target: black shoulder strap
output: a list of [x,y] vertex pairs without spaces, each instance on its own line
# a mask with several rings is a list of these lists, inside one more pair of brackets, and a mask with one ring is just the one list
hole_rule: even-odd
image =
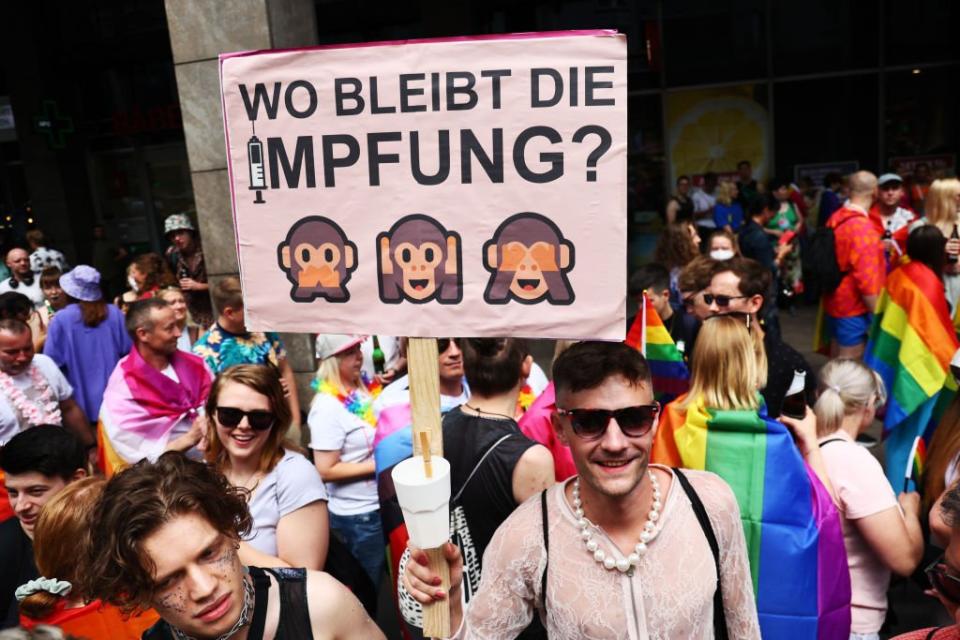
[[719,552],[719,546],[707,513],[701,500],[687,478],[679,468],[673,468],[674,474],[687,496],[710,547],[714,560],[717,578],[717,583],[714,598],[714,637],[718,640],[727,640],[728,636],[723,602]]
[[270,580],[264,570],[257,567],[250,567],[249,571],[254,584],[255,598],[254,610],[248,637],[251,640],[262,638],[265,625],[266,611],[269,599],[269,594]]
[[[307,572],[302,568],[275,568],[267,570],[278,580],[280,595],[280,621],[275,640],[309,640],[313,638],[306,588]],[[257,640],[251,635],[251,640]]]
[[546,612],[547,582],[547,573],[549,565],[549,539],[548,522],[547,499],[547,488],[541,492],[541,504],[542,526],[546,559],[543,572],[541,576],[541,602],[544,613]]
[[929,633],[926,637],[925,640],[933,640],[933,639],[937,632],[941,630],[944,627],[938,627],[931,629]]
[[491,453],[503,442],[515,434],[512,433],[508,433],[497,440],[486,450],[469,474],[457,493],[453,497],[450,502],[453,504],[459,504],[459,500],[463,492],[474,476]]
[[828,444],[835,442],[841,442],[844,440],[841,438],[833,438],[824,441],[818,444],[820,445],[817,445],[821,448]]

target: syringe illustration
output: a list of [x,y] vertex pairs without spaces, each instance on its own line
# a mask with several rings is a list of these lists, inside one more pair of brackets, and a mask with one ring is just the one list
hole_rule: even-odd
[[266,203],[262,196],[262,190],[267,189],[265,178],[265,167],[262,144],[255,134],[255,125],[252,121],[253,133],[247,144],[250,183],[249,190],[256,190],[256,196],[253,202],[257,204]]

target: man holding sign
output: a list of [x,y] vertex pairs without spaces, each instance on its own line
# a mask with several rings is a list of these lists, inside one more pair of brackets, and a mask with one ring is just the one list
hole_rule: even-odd
[[451,577],[449,594],[437,588],[437,576],[427,568],[424,553],[415,549],[403,575],[407,590],[422,604],[449,598],[452,630],[461,627],[456,637],[513,638],[538,612],[551,638],[611,637],[729,638],[748,639],[760,637],[744,534],[736,499],[728,486],[712,473],[674,470],[648,463],[659,407],[653,400],[649,369],[640,353],[621,343],[584,342],[573,346],[558,358],[554,370],[558,409],[553,418],[558,437],[569,445],[579,475],[522,504],[497,530],[486,551],[481,585],[464,618],[461,602],[462,560],[454,547],[446,545]]

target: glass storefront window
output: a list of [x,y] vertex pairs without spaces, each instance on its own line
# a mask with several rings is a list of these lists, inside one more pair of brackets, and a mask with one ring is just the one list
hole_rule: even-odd
[[761,0],[671,0],[663,2],[664,55],[667,86],[713,83],[762,78],[767,74],[765,1]]
[[878,83],[876,74],[799,81],[777,82],[774,86],[774,119],[777,175],[787,178],[792,177],[795,164],[857,161],[861,169],[877,170],[878,154]]
[[880,18],[875,0],[843,0],[827,1],[822,0],[802,3],[773,2],[771,6],[773,72],[778,75],[805,74],[826,71],[875,67],[878,62],[878,42]]
[[885,47],[885,64],[894,65],[951,60],[956,61],[960,60],[960,40],[956,34],[957,25],[960,20],[960,4],[953,0],[913,0],[909,2],[888,1],[884,3],[886,9],[884,41]]

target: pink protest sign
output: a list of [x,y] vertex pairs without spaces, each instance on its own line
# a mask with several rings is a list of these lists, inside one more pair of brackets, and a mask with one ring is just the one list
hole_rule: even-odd
[[390,43],[222,55],[219,62],[233,208],[248,328],[259,330],[445,337],[451,335],[623,339],[625,327],[626,212],[626,44],[624,36],[608,30]]

